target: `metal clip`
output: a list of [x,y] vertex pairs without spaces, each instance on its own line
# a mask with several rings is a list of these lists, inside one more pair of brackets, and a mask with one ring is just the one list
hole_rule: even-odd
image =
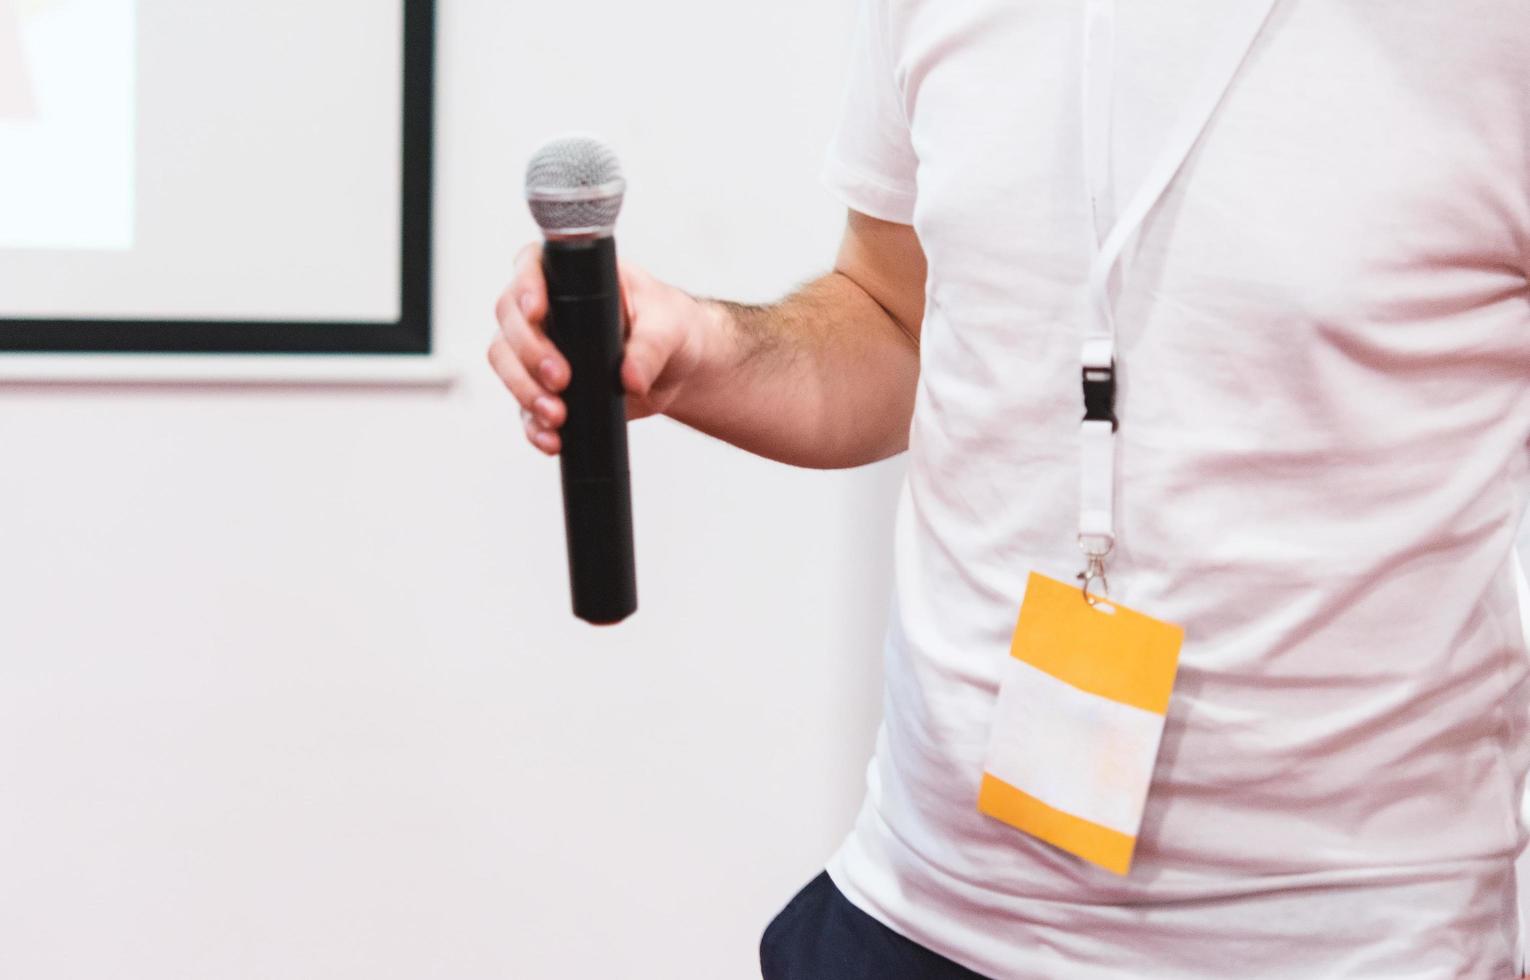
[[1100,601],[1091,590],[1091,583],[1098,582],[1100,586],[1098,593],[1101,598],[1108,598],[1109,588],[1105,567],[1105,559],[1113,549],[1114,541],[1106,537],[1103,549],[1093,546],[1081,535],[1079,543],[1086,556],[1086,568],[1076,576],[1081,581],[1081,591],[1086,602],[1092,607],[1098,605]]

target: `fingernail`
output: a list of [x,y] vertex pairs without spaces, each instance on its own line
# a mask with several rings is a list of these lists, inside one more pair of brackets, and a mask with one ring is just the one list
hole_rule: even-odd
[[534,440],[538,446],[548,451],[552,451],[556,447],[555,438],[551,433],[543,432],[539,432],[534,436]]
[[555,407],[555,402],[549,396],[539,396],[533,403],[533,410],[541,424],[551,426]]
[[551,386],[558,384],[558,366],[556,361],[551,358],[547,358],[539,365],[539,373],[544,384]]
[[524,316],[530,316],[534,307],[534,298],[528,293],[523,293],[519,298],[518,305]]

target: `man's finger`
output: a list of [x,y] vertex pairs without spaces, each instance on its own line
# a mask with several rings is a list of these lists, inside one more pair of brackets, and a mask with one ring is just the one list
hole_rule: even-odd
[[514,265],[514,275],[510,288],[516,307],[529,323],[539,328],[546,314],[547,304],[546,285],[541,263],[541,246],[534,243],[525,247],[518,253]]
[[515,303],[513,287],[504,294],[495,308],[501,335],[510,350],[521,363],[526,373],[547,390],[557,392],[566,387],[570,376],[570,370],[566,360],[541,330],[525,317],[522,311]]
[[630,339],[625,348],[621,374],[624,387],[630,394],[647,395],[663,369],[668,357],[668,352],[656,338],[649,334],[637,334]]
[[562,401],[536,382],[529,374],[521,361],[510,348],[503,336],[496,336],[489,348],[488,359],[495,372],[523,409],[531,414],[543,426],[549,429],[557,429],[566,419],[566,408]]
[[529,441],[538,449],[548,455],[557,455],[561,449],[561,439],[557,432],[543,426],[536,420],[535,416],[529,413],[523,413],[523,426]]

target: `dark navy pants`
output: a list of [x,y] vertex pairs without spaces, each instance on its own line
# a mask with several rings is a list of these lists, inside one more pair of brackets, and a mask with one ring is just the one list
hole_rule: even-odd
[[982,980],[981,976],[901,936],[850,903],[838,890],[826,873],[818,874],[770,923],[761,940],[760,955],[763,980]]

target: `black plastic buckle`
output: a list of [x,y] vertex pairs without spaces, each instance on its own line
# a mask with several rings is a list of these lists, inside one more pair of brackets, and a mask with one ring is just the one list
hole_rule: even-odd
[[1107,421],[1111,423],[1113,433],[1118,427],[1118,421],[1114,411],[1116,384],[1114,363],[1108,367],[1084,367],[1082,373],[1083,389],[1086,412],[1084,417],[1085,421]]

